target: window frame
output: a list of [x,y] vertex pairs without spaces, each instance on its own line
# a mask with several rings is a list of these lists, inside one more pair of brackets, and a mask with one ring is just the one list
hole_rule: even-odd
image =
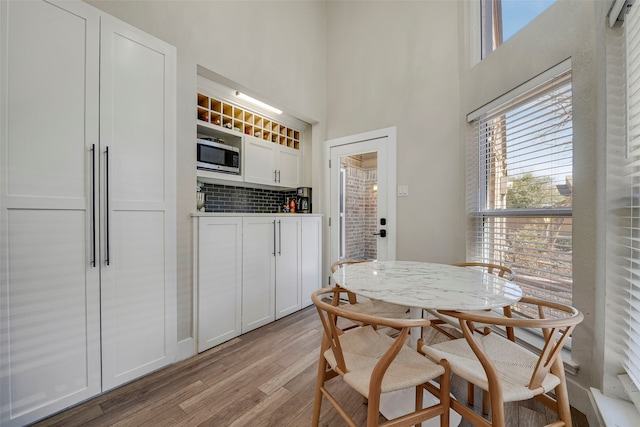
[[[498,243],[498,250],[492,249],[492,242],[497,239],[503,239],[508,235],[501,230],[516,229],[509,221],[522,221],[526,224],[536,225],[536,218],[562,219],[567,217],[571,222],[562,226],[573,234],[573,208],[556,206],[528,208],[508,208],[504,205],[497,208],[490,208],[488,202],[492,188],[497,189],[496,184],[492,184],[491,163],[484,148],[487,144],[492,132],[483,132],[481,128],[492,120],[492,113],[499,114],[515,111],[520,101],[527,105],[535,102],[535,98],[527,98],[522,102],[522,95],[531,94],[535,96],[538,89],[543,88],[542,94],[549,93],[545,88],[558,77],[571,72],[571,60],[567,59],[493,101],[469,114],[466,118],[470,124],[470,136],[467,151],[467,172],[475,175],[467,178],[467,227],[468,233],[467,258],[473,261],[503,263],[515,270],[517,283],[518,267],[507,263],[495,256],[507,256],[517,253],[509,243]],[[570,295],[565,298],[564,282],[551,283],[546,288],[543,283],[544,277],[530,274],[528,278],[522,277],[522,285],[526,288],[541,293],[535,296],[548,295],[548,299],[556,299],[571,303],[573,292],[573,251],[569,250],[569,273],[562,271],[557,276],[566,275]],[[495,225],[490,223],[496,218],[502,218],[509,227],[499,228],[494,232],[486,232],[486,227]],[[541,144],[535,140],[531,146]],[[573,174],[573,161],[571,161],[571,174]],[[567,266],[566,258],[561,266]],[[551,266],[547,271],[554,272]],[[570,142],[573,148],[573,136]],[[543,279],[536,281],[537,276]],[[487,116],[487,122],[482,121]]]

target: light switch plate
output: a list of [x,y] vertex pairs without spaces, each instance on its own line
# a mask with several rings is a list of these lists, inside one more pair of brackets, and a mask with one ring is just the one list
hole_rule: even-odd
[[405,197],[409,195],[409,190],[408,186],[404,185],[400,185],[402,186],[398,186],[397,192],[397,196],[400,197]]

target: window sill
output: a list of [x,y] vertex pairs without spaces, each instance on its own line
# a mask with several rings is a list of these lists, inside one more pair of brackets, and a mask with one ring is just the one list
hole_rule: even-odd
[[633,403],[617,398],[604,395],[597,389],[591,388],[591,393],[597,409],[602,420],[607,427],[630,426],[636,426],[640,425],[640,414]]

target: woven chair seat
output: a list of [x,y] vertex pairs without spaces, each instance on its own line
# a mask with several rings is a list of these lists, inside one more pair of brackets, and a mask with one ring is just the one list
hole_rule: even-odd
[[[486,336],[476,334],[478,341],[497,369],[501,382],[504,402],[519,401],[532,398],[537,395],[553,390],[562,381],[555,375],[548,373],[544,379],[540,388],[533,390],[528,387],[533,372],[540,357],[519,345],[499,335],[493,333]],[[423,346],[422,351],[434,360],[446,359],[450,362],[453,373],[483,389],[488,391],[488,380],[482,365],[470,349],[466,339],[462,338],[430,346]]]
[[410,318],[410,311],[407,307],[372,299],[365,301],[359,301],[355,304],[347,304],[341,305],[342,309],[357,313],[373,315],[388,318]]
[[[430,315],[432,319],[435,318],[441,320],[447,324],[459,330],[460,328],[459,319],[440,313],[436,310],[432,309],[424,309]],[[504,313],[493,310],[468,310],[468,312],[482,315],[495,317],[497,318],[504,317]],[[493,326],[489,324],[476,323],[475,326],[478,329]]]
[[[340,336],[340,340],[346,365],[350,371],[344,375],[344,381],[364,396],[368,398],[370,379],[375,366],[394,341],[394,339],[375,330],[369,326],[349,330],[344,334]],[[428,359],[405,345],[389,367],[383,378],[381,392],[385,393],[413,387],[426,382],[441,375],[445,372],[444,368]],[[327,361],[332,368],[337,368],[337,362],[330,348],[324,354]]]

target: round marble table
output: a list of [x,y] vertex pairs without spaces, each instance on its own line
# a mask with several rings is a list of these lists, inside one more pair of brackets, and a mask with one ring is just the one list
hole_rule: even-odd
[[426,308],[456,310],[475,310],[502,307],[515,303],[522,297],[522,291],[517,284],[493,274],[489,274],[479,268],[453,266],[449,265],[414,261],[373,261],[346,265],[333,273],[333,279],[338,285],[356,294],[369,298],[420,309]]
[[[345,265],[332,274],[336,284],[358,295],[410,307],[412,318],[421,318],[423,309],[475,310],[503,307],[517,302],[523,295],[519,286],[508,280],[486,272],[478,268],[412,261],[373,261]],[[415,398],[415,393],[409,389],[382,395],[380,411],[388,420],[410,412]],[[417,328],[410,334],[410,345],[415,348],[421,330]],[[460,415],[452,410],[450,414],[450,426],[457,426],[461,419]],[[428,393],[424,393],[424,407],[434,404],[436,398]],[[423,423],[423,427],[435,427],[440,425],[437,417]]]

